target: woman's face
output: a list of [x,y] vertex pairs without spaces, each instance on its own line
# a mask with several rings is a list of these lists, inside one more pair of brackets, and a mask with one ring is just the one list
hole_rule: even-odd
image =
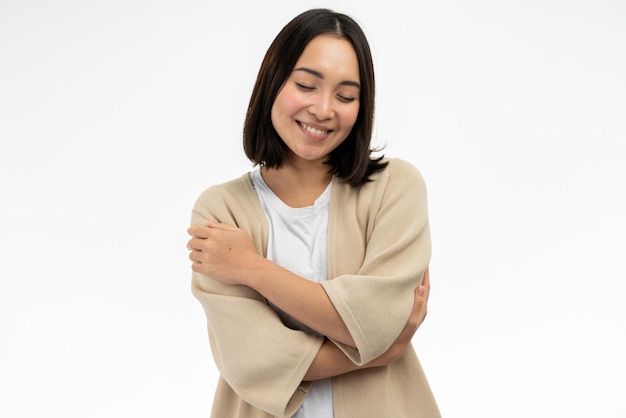
[[297,62],[292,72],[279,92],[272,107],[271,118],[274,128],[290,150],[290,162],[306,161],[315,162],[323,162],[329,153],[344,141],[350,132],[357,118],[359,110],[360,82],[357,56],[352,46],[347,40],[327,35],[320,35],[313,39],[306,47]]

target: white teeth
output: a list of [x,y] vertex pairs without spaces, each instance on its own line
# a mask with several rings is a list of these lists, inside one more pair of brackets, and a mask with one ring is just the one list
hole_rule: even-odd
[[303,123],[301,123],[301,126],[311,133],[315,135],[322,135],[328,133],[328,131],[326,130],[320,130],[309,126]]

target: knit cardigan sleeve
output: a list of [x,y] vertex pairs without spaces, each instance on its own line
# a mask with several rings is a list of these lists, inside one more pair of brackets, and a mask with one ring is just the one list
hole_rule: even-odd
[[[225,285],[200,273],[192,273],[192,293],[201,303],[206,316],[210,343],[213,357],[222,377],[243,401],[273,416],[291,416],[301,405],[311,384],[302,379],[318,351],[323,339],[300,331],[290,329],[283,324],[278,316],[261,295],[249,287]],[[192,214],[191,225],[206,225],[208,220],[225,223],[242,228],[249,234],[259,254],[265,255],[267,239],[267,221],[247,175],[237,180],[207,189],[196,201]]]
[[390,159],[387,168],[376,174],[371,181],[357,189],[339,184],[331,201],[331,216],[329,220],[329,280],[322,284],[331,301],[344,321],[356,344],[356,349],[333,341],[355,364],[362,365],[383,354],[397,338],[409,317],[414,301],[414,289],[421,282],[431,256],[431,248],[427,206],[426,186],[420,172],[409,163],[398,159]]

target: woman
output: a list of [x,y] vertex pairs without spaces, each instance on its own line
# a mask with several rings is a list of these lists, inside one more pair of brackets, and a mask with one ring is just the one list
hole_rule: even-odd
[[374,106],[374,74],[370,50],[361,28],[349,17],[320,8],[302,13],[284,27],[266,53],[251,98],[244,128],[244,151],[258,167],[236,180],[209,188],[196,200],[188,245],[193,272],[192,291],[205,310],[212,352],[220,374],[211,416],[221,417],[440,417],[438,408],[409,340],[426,315],[430,245],[425,186],[418,171],[404,160],[373,158],[370,144]]

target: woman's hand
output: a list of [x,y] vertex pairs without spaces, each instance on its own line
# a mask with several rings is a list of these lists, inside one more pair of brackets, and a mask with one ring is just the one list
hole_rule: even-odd
[[193,237],[188,241],[187,248],[191,251],[189,257],[192,262],[192,270],[204,274],[225,284],[234,285],[244,284],[246,275],[252,270],[260,257],[257,253],[249,236],[242,229],[225,224],[209,222],[206,226],[191,226],[187,232]]
[[206,227],[198,226],[189,227],[188,232],[192,237],[187,244],[191,252],[189,257],[193,262],[192,267],[193,271],[201,273],[227,285],[245,285],[254,290],[293,317],[318,332],[344,344],[354,347],[355,343],[345,324],[321,285],[306,278],[299,276],[257,253],[251,240],[244,230],[228,225],[209,222]]
[[387,351],[373,361],[371,365],[376,366],[386,365],[400,358],[417,330],[424,320],[427,314],[427,304],[430,290],[429,273],[428,267],[424,274],[422,284],[415,289],[415,296],[413,309],[405,326],[395,341]]

